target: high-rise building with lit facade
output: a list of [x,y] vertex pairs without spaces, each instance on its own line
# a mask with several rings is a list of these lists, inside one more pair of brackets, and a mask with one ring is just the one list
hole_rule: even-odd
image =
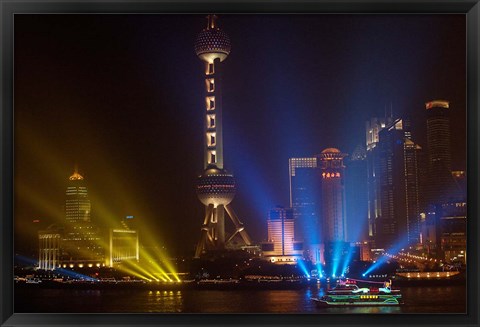
[[343,160],[348,155],[335,148],[326,148],[318,157],[321,170],[321,201],[322,223],[322,240],[330,242],[346,241],[347,236],[346,223],[345,180],[345,168]]
[[432,205],[439,203],[444,203],[450,200],[454,195],[455,187],[451,172],[452,168],[450,129],[450,122],[449,113],[451,109],[449,101],[441,100],[433,100],[425,104],[427,119],[427,133],[428,165],[427,198],[427,202]]
[[65,208],[65,220],[66,222],[64,230],[61,249],[62,267],[81,267],[91,265],[105,265],[105,253],[104,238],[102,237],[100,228],[91,221],[91,206],[84,178],[75,166],[74,173],[69,177],[66,191]]
[[379,135],[380,131],[384,129],[387,126],[393,123],[393,117],[383,117],[381,118],[375,117],[370,119],[370,120],[366,122],[366,147],[367,151],[371,150],[375,148],[379,141]]
[[268,238],[267,242],[262,243],[263,256],[272,262],[279,263],[292,263],[301,258],[303,250],[303,243],[300,241],[296,241],[294,236],[295,222],[292,208],[277,207],[269,211],[269,216],[267,220],[267,224]]
[[387,249],[399,242],[404,242],[410,244],[416,244],[420,242],[420,232],[419,171],[418,158],[421,147],[413,142],[410,127],[410,122],[405,119],[397,119],[389,126],[380,131],[378,147],[378,160],[375,164],[376,168],[376,177],[380,185],[379,199],[381,211],[375,222],[375,239],[376,247]]
[[317,157],[307,157],[303,158],[289,158],[289,178],[290,200],[290,207],[292,208],[295,221],[295,238],[299,240],[304,240],[305,244],[315,244],[320,242],[319,235],[313,232],[320,230],[318,209],[320,200],[320,192],[319,194],[320,185],[319,172],[317,168]]
[[451,107],[449,101],[441,100],[435,100],[425,103],[427,117],[427,163],[426,194],[426,204],[423,216],[422,242],[424,249],[439,259],[449,262],[466,262],[466,180],[465,171],[461,170],[452,171],[452,159],[450,121]]
[[381,194],[379,177],[379,148],[377,147],[379,140],[379,132],[387,126],[391,124],[394,120],[390,117],[386,117],[384,118],[372,118],[366,122],[366,145],[367,153],[366,151],[367,177],[367,197],[368,235],[370,239],[374,241],[376,232],[375,228],[377,219],[381,216]]
[[296,229],[300,229],[295,238],[304,241],[305,256],[314,262],[324,262],[325,243],[345,242],[347,236],[346,223],[345,168],[343,158],[347,155],[334,148],[328,148],[321,153],[312,157],[294,158],[289,158],[290,201],[295,219]]
[[66,192],[65,211],[65,215],[67,222],[71,223],[82,222],[90,222],[91,220],[90,214],[91,210],[91,204],[88,195],[87,187],[85,185],[83,176],[78,173],[77,167],[76,166],[74,172],[69,178],[69,182],[67,186]]
[[[236,237],[246,245],[251,245],[251,241],[242,223],[237,216],[230,204],[235,195],[236,189],[234,176],[224,169],[223,149],[222,100],[222,63],[229,55],[231,48],[231,43],[227,34],[216,25],[217,15],[207,15],[207,27],[199,33],[195,41],[195,52],[204,65],[204,118],[203,127],[204,149],[204,171],[197,181],[197,194],[200,200],[205,206],[205,214],[201,232],[201,236],[196,248],[195,257],[199,258],[201,254],[209,250],[223,250],[234,245],[233,239]],[[225,227],[225,211],[235,227],[235,229],[231,234],[227,235]]]

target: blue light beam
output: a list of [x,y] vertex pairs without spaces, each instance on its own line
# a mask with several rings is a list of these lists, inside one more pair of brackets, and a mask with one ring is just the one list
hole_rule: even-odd
[[[377,261],[366,270],[362,275],[363,276],[367,276],[368,274],[382,265],[390,259],[387,255],[382,255],[381,257],[377,259]],[[388,253],[398,253],[399,250],[405,247],[408,243],[408,237],[405,237],[402,239],[385,252]]]

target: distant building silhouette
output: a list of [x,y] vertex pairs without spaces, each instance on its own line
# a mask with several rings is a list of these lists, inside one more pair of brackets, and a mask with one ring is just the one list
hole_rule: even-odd
[[420,191],[418,158],[421,147],[413,142],[410,127],[410,122],[406,119],[397,119],[391,125],[387,126],[379,132],[378,153],[374,164],[376,172],[375,178],[379,183],[379,192],[375,200],[380,203],[380,210],[375,222],[375,243],[377,248],[383,248],[387,249],[399,242],[404,242],[410,244],[416,244],[420,242],[419,220],[420,216],[419,189]]
[[445,203],[450,200],[456,197],[454,181],[452,176],[450,126],[450,122],[449,113],[451,109],[449,101],[439,100],[435,100],[426,103],[425,105],[427,116],[427,135],[428,165],[427,196],[427,200],[428,204],[432,205]]

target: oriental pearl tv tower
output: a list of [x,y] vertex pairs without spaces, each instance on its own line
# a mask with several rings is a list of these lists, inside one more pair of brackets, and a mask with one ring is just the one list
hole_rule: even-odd
[[[221,73],[222,63],[230,53],[231,45],[228,35],[216,26],[217,15],[207,15],[207,27],[199,33],[195,41],[195,52],[205,65],[204,86],[205,90],[204,149],[204,172],[197,180],[197,195],[206,208],[204,220],[201,230],[201,237],[196,248],[195,257],[199,258],[203,252],[214,250],[222,250],[228,248],[234,238],[239,234],[245,245],[250,245],[251,241],[242,224],[233,210],[230,204],[234,197],[236,189],[234,176],[224,169],[223,156],[222,117],[222,84]],[[225,210],[235,227],[233,233],[227,234],[225,230]]]

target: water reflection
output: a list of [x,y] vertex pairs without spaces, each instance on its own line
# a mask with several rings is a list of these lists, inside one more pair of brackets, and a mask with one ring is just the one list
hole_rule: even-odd
[[40,289],[15,289],[15,312],[55,312],[60,313],[93,312],[113,313],[117,312],[130,313],[247,313],[300,313],[323,314],[378,314],[401,313],[464,313],[466,309],[466,289],[464,285],[425,287],[401,287],[405,304],[401,306],[371,307],[336,307],[318,308],[310,298],[325,296],[325,286],[312,285],[312,287],[299,290],[240,290],[234,291],[212,290],[159,290],[155,289],[147,290],[118,289],[98,290]]
[[183,300],[182,291],[169,291],[163,290],[165,291],[156,290],[158,291],[148,291],[146,298],[146,312],[153,312],[159,313],[166,312],[182,312],[183,304]]

